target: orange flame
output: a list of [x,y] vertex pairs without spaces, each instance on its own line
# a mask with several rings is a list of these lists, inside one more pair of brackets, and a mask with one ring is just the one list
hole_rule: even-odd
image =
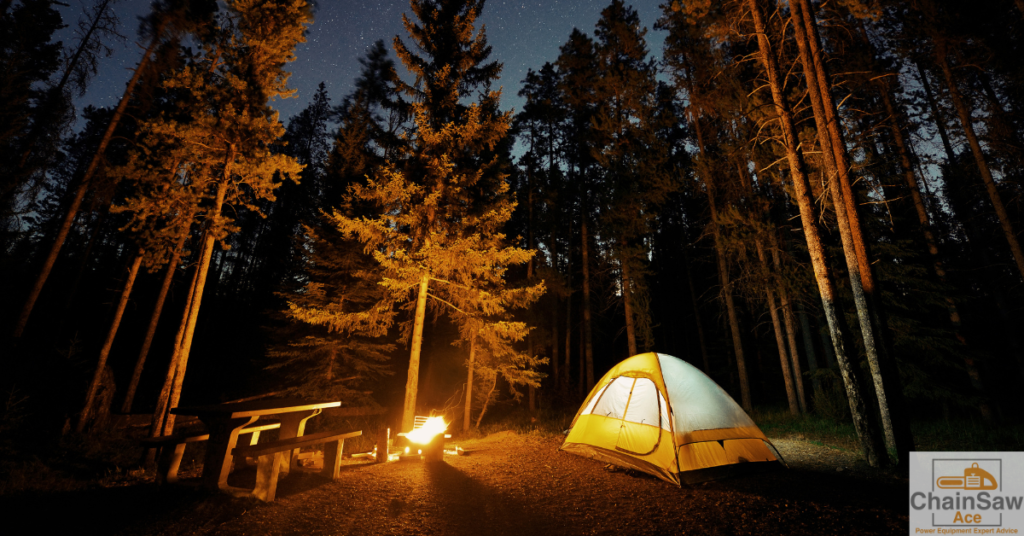
[[422,444],[427,444],[437,435],[445,432],[448,426],[445,422],[442,417],[438,416],[429,418],[420,428],[415,429],[406,435],[407,439],[412,442]]

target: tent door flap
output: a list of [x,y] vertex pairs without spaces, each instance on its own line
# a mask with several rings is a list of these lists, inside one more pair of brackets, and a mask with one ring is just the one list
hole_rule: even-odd
[[637,378],[633,384],[628,403],[622,419],[616,444],[616,449],[638,455],[648,455],[656,449],[660,441],[662,429],[660,420],[661,416],[660,402],[656,385],[649,378]]

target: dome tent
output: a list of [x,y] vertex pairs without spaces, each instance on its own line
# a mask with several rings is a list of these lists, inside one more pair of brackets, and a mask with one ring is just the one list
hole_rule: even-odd
[[590,393],[572,422],[569,432],[560,450],[649,473],[672,483],[695,483],[725,476],[739,469],[752,469],[781,459],[776,449],[740,406],[720,387],[704,373],[679,358],[651,352],[637,355],[622,361],[603,376]]

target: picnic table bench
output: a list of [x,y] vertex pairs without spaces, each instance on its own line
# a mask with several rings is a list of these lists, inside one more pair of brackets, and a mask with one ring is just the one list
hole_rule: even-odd
[[[174,483],[178,481],[177,475],[184,452],[188,443],[206,441],[210,437],[209,433],[197,432],[181,433],[164,436],[144,438],[139,441],[148,448],[160,448],[161,452],[157,467],[157,483]],[[280,428],[281,422],[254,423],[239,430],[239,436],[251,434],[250,445],[255,445],[258,441],[261,432]],[[236,464],[244,460],[236,458]]]
[[[340,407],[341,401],[312,401],[301,399],[290,398],[286,399],[265,399],[245,402],[191,407],[178,407],[171,410],[175,415],[195,415],[206,425],[209,435],[202,476],[203,485],[211,489],[219,490],[235,495],[250,495],[251,491],[228,486],[227,480],[232,464],[232,452],[245,428],[263,419],[273,418],[279,422],[279,439],[284,440],[303,436],[306,421],[319,414],[326,408]],[[281,465],[278,472],[287,473],[293,466],[298,467],[298,447],[293,447],[287,459],[288,463]]]
[[314,434],[289,438],[267,443],[235,447],[231,452],[236,458],[253,457],[258,459],[257,466],[257,476],[255,488],[250,495],[266,502],[271,502],[275,499],[278,478],[282,468],[287,464],[287,454],[301,448],[324,443],[324,461],[321,474],[333,480],[338,478],[345,439],[360,436],[362,432],[327,431]]

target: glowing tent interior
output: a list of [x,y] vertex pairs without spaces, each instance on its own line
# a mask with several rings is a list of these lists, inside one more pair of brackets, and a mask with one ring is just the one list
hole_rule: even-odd
[[649,473],[677,485],[711,480],[739,471],[767,466],[766,462],[776,465],[781,458],[763,433],[737,403],[707,375],[679,358],[651,352],[630,357],[614,367],[596,384],[572,422],[568,435],[560,450]]

